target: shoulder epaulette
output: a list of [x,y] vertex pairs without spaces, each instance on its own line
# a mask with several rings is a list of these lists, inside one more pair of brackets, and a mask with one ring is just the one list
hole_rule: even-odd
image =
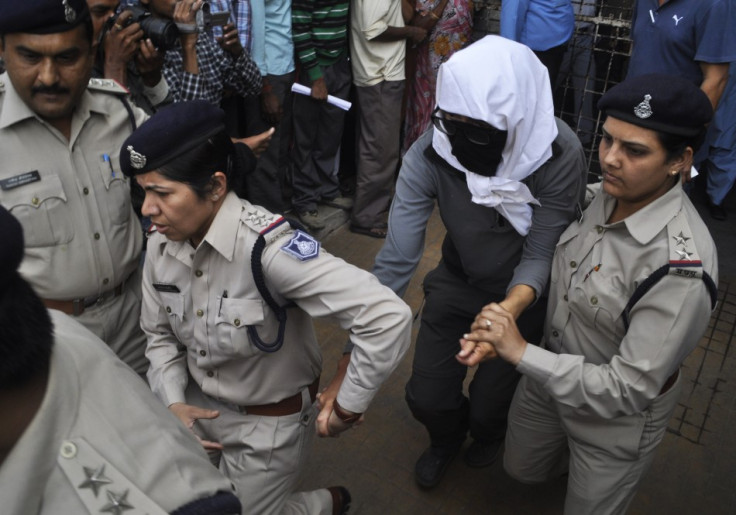
[[69,482],[73,486],[78,497],[89,513],[122,513],[128,510],[134,510],[133,513],[145,513],[149,515],[167,515],[165,511],[134,483],[117,469],[113,463],[101,455],[84,438],[79,437],[62,442],[57,462]]
[[717,302],[717,286],[711,277],[704,269],[694,244],[689,243],[692,239],[692,232],[684,216],[678,214],[666,225],[669,257],[669,261],[653,272],[643,281],[639,285],[630,298],[622,314],[624,324],[627,331],[630,323],[630,312],[634,305],[658,282],[665,276],[669,275],[702,280],[708,291],[711,301],[711,308],[715,309]]
[[108,93],[118,95],[127,95],[130,91],[113,79],[91,78],[88,84],[88,89],[90,90]]
[[289,231],[291,231],[291,227],[287,221],[280,215],[267,214],[254,206],[244,209],[241,218],[244,224],[264,238],[267,245],[271,243]]

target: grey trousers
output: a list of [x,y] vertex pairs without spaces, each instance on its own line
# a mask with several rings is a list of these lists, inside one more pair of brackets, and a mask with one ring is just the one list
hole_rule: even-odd
[[275,417],[242,414],[227,403],[222,403],[203,393],[197,384],[190,378],[186,393],[187,404],[220,411],[220,415],[215,420],[198,420],[193,429],[200,437],[221,443],[224,447],[219,460],[219,470],[233,482],[245,514],[273,515],[277,514],[328,515],[332,513],[332,498],[330,492],[326,489],[303,492],[294,492],[294,487],[306,461],[315,432],[317,409],[311,402],[307,387],[302,392],[302,412],[290,415]]
[[[592,515],[625,514],[643,476],[653,461],[655,449],[661,441],[680,396],[681,375],[668,391],[654,399],[648,408],[641,412],[608,420],[556,402],[539,383],[524,376],[519,383],[510,410],[505,445],[504,466],[509,475],[524,483],[537,483],[551,479],[568,466],[569,476],[564,511],[566,515],[588,514]],[[569,463],[560,462],[569,457]]]
[[[331,199],[340,195],[339,182],[335,162],[340,146],[344,125],[345,111],[329,104],[301,95],[294,95],[293,124],[293,134],[292,205],[297,212],[304,212],[314,210],[321,199]],[[348,99],[351,82],[350,64],[346,55],[331,66],[322,68],[325,82],[330,95],[343,99]],[[299,79],[302,84],[310,84],[307,74],[302,72]]]
[[401,117],[401,107],[405,81],[385,81],[369,87],[356,87],[359,108],[358,125],[356,192],[351,221],[355,225],[368,228],[375,227],[384,221],[382,218],[389,207],[391,201],[394,181],[394,175],[398,164]]
[[[254,204],[262,206],[274,213],[283,213],[286,207],[283,197],[283,192],[290,165],[289,147],[291,135],[292,117],[292,98],[291,87],[294,81],[295,74],[293,72],[283,75],[267,75],[274,92],[281,102],[283,107],[283,114],[280,122],[276,127],[268,148],[259,158],[257,166],[248,184],[251,189],[248,193],[248,200]],[[244,99],[246,122],[246,135],[251,136],[267,130],[272,126],[262,118],[260,96],[250,96]]]

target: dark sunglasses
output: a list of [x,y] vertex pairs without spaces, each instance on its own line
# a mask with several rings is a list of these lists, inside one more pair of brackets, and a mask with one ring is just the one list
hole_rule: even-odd
[[470,142],[479,145],[489,145],[496,135],[501,132],[506,132],[490,127],[482,127],[471,123],[448,119],[443,117],[439,106],[436,107],[431,116],[432,124],[441,132],[449,136],[453,136],[460,130]]

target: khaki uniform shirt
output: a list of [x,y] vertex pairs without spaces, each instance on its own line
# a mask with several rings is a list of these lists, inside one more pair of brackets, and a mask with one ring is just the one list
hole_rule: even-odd
[[41,407],[0,468],[0,512],[9,515],[46,515],[100,513],[160,514],[169,513],[190,502],[212,496],[218,492],[233,492],[230,482],[213,467],[198,441],[151,393],[144,382],[91,333],[71,318],[57,311],[50,311],[54,323],[55,337],[47,388]]
[[[133,129],[128,113],[117,94],[89,89],[84,93],[73,115],[70,140],[37,116],[19,97],[7,75],[2,74],[0,80],[0,202],[22,223],[25,240],[25,257],[19,272],[42,298],[61,300],[96,296],[113,289],[131,275],[138,265],[142,246],[142,231],[131,205],[129,183],[120,170],[118,158],[120,146]],[[142,110],[133,107],[137,125],[147,118]]]
[[263,341],[272,342],[277,334],[278,324],[275,316],[256,288],[251,271],[251,252],[260,232],[279,218],[229,193],[197,250],[187,242],[168,241],[163,235],[155,234],[149,240],[143,283],[142,326],[148,337],[147,356],[151,363],[148,375],[152,388],[166,405],[184,401],[189,374],[208,396],[237,405],[257,405],[277,402],[294,394],[312,383],[321,373],[321,355],[310,317],[332,315],[348,331],[355,346],[346,378],[338,395],[339,402],[345,409],[363,413],[381,384],[395,367],[409,345],[411,320],[410,309],[387,288],[379,284],[375,277],[321,250],[311,259],[300,260],[284,251],[294,234],[286,223],[271,232],[262,259],[263,274],[268,289],[281,306],[292,300],[298,306],[289,309],[283,346],[275,353],[262,352],[251,343],[246,326],[253,325]]
[[[540,383],[559,402],[562,415],[587,419],[592,415],[608,419],[642,411],[657,397],[664,383],[696,346],[710,319],[711,303],[708,291],[702,279],[671,274],[665,276],[635,304],[630,314],[630,328],[625,330],[622,313],[637,286],[662,265],[680,260],[695,266],[700,259],[704,271],[718,284],[716,248],[707,228],[679,185],[621,222],[606,224],[616,200],[601,191],[584,213],[582,222],[574,222],[561,236],[554,258],[544,343],[538,347],[529,344],[517,369]],[[668,223],[679,224],[683,229],[673,235],[668,233]]]

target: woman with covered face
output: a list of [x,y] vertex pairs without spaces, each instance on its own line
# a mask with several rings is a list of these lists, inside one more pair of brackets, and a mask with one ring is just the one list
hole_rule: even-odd
[[528,345],[511,313],[499,304],[491,304],[482,310],[461,342],[460,362],[499,356],[523,374],[510,410],[504,464],[510,475],[524,482],[541,482],[569,468],[565,513],[624,513],[653,458],[678,401],[681,388],[679,368],[705,332],[716,297],[717,271],[716,249],[706,226],[681,188],[681,175],[688,172],[713,112],[705,94],[686,79],[662,75],[644,75],[616,85],[603,96],[598,106],[606,116],[599,151],[602,173],[602,190],[583,214],[562,234],[555,252],[543,345]]
[[[204,447],[213,453],[221,471],[234,482],[239,497],[250,514],[290,513],[335,514],[346,513],[351,499],[345,487],[334,487],[305,492],[293,492],[315,425],[321,436],[334,436],[354,425],[409,346],[410,312],[406,305],[371,275],[321,250],[319,242],[278,216],[239,198],[238,158],[224,128],[224,112],[204,101],[181,102],[158,112],[127,139],[121,150],[121,165],[127,176],[133,176],[146,193],[142,210],[155,227],[148,241],[143,283],[142,327],[147,336],[148,379],[154,392],[176,416],[200,438]],[[312,326],[311,316],[333,316],[349,334],[357,350],[352,354],[345,378],[335,398],[315,403],[322,365],[320,348]]]
[[388,239],[376,259],[374,272],[381,282],[403,295],[422,255],[427,222],[437,202],[447,233],[443,244],[441,263],[424,278],[425,303],[417,339],[412,375],[406,387],[406,399],[413,414],[428,430],[431,443],[416,463],[415,478],[420,487],[435,487],[470,432],[474,440],[465,455],[468,465],[482,467],[492,464],[506,431],[506,413],[519,376],[513,367],[499,360],[482,363],[471,384],[469,401],[462,393],[467,367],[456,360],[458,341],[483,306],[498,301],[517,316],[529,342],[540,339],[546,303],[545,294],[554,246],[565,227],[572,221],[584,190],[585,167],[582,147],[573,132],[553,115],[552,97],[546,69],[526,46],[495,36],[489,36],[456,53],[439,69],[434,128],[421,136],[404,157],[390,213]]

